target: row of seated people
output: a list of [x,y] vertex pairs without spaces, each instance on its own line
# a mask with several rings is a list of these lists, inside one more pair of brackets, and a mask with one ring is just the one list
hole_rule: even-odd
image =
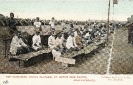
[[[70,29],[67,33],[65,30],[65,29],[61,31],[59,30],[52,29],[51,31],[51,35],[48,39],[48,45],[51,50],[53,54],[53,58],[55,58],[54,56],[54,52],[59,51],[61,54],[64,53],[70,52],[74,50],[79,50],[83,48],[83,47],[88,45],[90,43],[94,41],[98,41],[100,39],[99,35],[100,37],[100,32],[99,30],[95,30],[95,32],[93,28],[93,30],[88,30],[90,31],[86,30],[87,31],[80,29],[75,29],[74,28]],[[12,39],[10,47],[10,54],[13,55],[17,55],[27,53],[32,51],[36,51],[43,48],[42,41],[43,41],[41,37],[40,38],[40,33],[39,29],[37,30],[36,28],[36,32],[35,35],[31,38],[33,39],[28,39],[24,36],[22,37],[20,32],[16,31],[15,34],[15,35]],[[27,44],[28,41],[32,41],[32,45]]]
[[[57,60],[55,59],[59,57],[63,54],[66,53],[71,53],[73,51],[79,51],[90,44],[91,43],[99,41],[102,37],[106,38],[105,37],[104,35],[107,33],[101,33],[101,30],[91,29],[93,30],[89,30],[75,29],[73,28],[71,29],[67,32],[66,33],[63,29],[63,31],[58,31],[60,32],[56,31],[55,33],[55,29],[52,29],[51,35],[48,39],[48,45],[52,52],[53,56],[53,60]],[[67,66],[67,64],[63,63],[62,64],[63,66]]]
[[94,30],[87,31],[89,30],[83,31],[82,29],[78,30],[80,29],[71,29],[67,32],[64,32],[64,30],[62,31],[57,32],[57,30],[55,33],[55,29],[52,29],[51,35],[48,39],[48,44],[50,49],[52,50],[53,58],[54,59],[64,53],[75,51],[82,49],[86,46],[89,45],[89,44],[100,40],[102,37],[106,37],[104,36],[105,34],[106,33],[101,33],[101,31],[97,30],[94,31]]

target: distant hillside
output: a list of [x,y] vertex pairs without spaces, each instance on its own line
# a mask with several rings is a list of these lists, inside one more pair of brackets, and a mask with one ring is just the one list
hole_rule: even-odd
[[0,19],[2,19],[6,17],[2,14],[0,14]]

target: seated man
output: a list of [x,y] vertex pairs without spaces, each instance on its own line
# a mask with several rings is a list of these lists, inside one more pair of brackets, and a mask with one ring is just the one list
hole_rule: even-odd
[[62,51],[63,45],[62,47],[63,42],[62,38],[61,40],[62,35],[60,31],[57,35],[57,37],[55,41],[54,42],[54,48],[52,49],[53,59],[55,59],[55,58],[60,56]]
[[24,54],[28,52],[28,46],[22,41],[21,37],[21,33],[16,31],[15,34],[15,35],[12,40],[11,42],[10,49],[10,53],[11,55],[15,55]]
[[81,37],[82,37],[80,32],[78,30],[77,34],[78,34],[75,38],[78,49],[82,49],[83,47],[83,43]]
[[48,45],[51,50],[54,48],[55,36],[54,31],[55,33],[55,29],[52,29],[51,35],[48,39]]
[[83,30],[81,26],[80,25],[80,30],[79,30],[81,34],[82,36],[83,34]]
[[26,45],[29,45],[28,39],[28,35],[29,36],[27,32],[22,32],[22,39]]
[[[62,33],[60,31],[57,35],[57,37],[54,43],[54,47],[52,51],[53,56],[53,60],[56,60],[54,61],[58,60],[58,59],[61,55],[62,54],[64,53],[64,49],[62,48],[64,48],[63,41],[61,37],[62,37]],[[68,64],[62,62],[62,66],[65,67],[63,66],[67,67]]]
[[37,51],[38,50],[42,49],[41,41],[40,34],[39,36],[40,32],[39,29],[36,29],[36,33],[33,37],[32,40],[33,44],[32,42],[32,48]]
[[70,32],[70,35],[67,40],[66,45],[67,49],[70,51],[77,50],[77,46],[76,41],[74,35],[74,33],[72,32]]
[[96,42],[100,40],[100,35],[101,35],[99,31],[98,30],[94,33],[95,37],[95,40]]
[[30,52],[34,51],[33,50],[32,45],[32,36],[30,35],[26,32],[22,32],[21,35],[22,33],[22,39],[24,43],[28,46]]
[[88,37],[89,37],[86,31],[84,33],[83,31],[82,39],[83,45],[84,47],[88,45]]
[[86,33],[84,37],[85,37],[87,44],[87,45],[91,43],[92,41],[90,37],[91,37],[90,32],[88,31],[86,31]]

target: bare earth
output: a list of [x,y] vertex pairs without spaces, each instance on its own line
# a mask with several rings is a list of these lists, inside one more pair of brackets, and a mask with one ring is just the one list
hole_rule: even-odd
[[128,40],[127,41],[128,34],[127,30],[125,31],[121,30],[117,30],[115,34],[114,46],[112,55],[111,66],[110,73],[115,74],[133,74],[133,46],[131,44],[127,44]]
[[[71,66],[66,68],[62,67],[62,64],[58,62],[51,60],[53,59],[49,56],[47,56],[45,60],[41,62],[28,67],[20,68],[18,65],[18,61],[9,61],[8,58],[4,58],[2,54],[4,53],[1,50],[0,62],[0,73],[15,74],[106,74],[108,62],[112,42],[112,38],[113,34],[111,34],[109,40],[110,38],[110,41],[109,46],[106,47],[99,50],[100,51],[94,54],[89,54],[85,56],[82,58],[80,57],[76,58],[77,62],[75,65]],[[127,44],[127,31],[120,30],[116,30],[114,41],[113,50],[110,64],[111,64],[110,70],[109,72],[113,74],[132,74],[133,72],[133,47],[129,44]],[[2,43],[0,43],[0,45],[4,44]],[[0,48],[1,49],[2,49],[2,46]]]

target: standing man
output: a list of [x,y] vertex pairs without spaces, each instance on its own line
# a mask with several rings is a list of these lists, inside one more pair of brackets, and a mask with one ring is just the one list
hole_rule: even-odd
[[15,19],[14,18],[14,13],[10,13],[10,18],[7,22],[7,24],[9,27],[10,32],[11,36],[16,30],[17,32],[16,25],[17,23]]
[[35,22],[34,23],[35,29],[40,29],[38,30],[42,31],[41,27],[41,23],[39,19],[39,17],[37,17]]
[[50,29],[55,29],[55,18],[53,16],[50,22],[49,21]]
[[62,24],[62,30],[66,29],[65,28],[65,20],[62,20],[61,26]]

